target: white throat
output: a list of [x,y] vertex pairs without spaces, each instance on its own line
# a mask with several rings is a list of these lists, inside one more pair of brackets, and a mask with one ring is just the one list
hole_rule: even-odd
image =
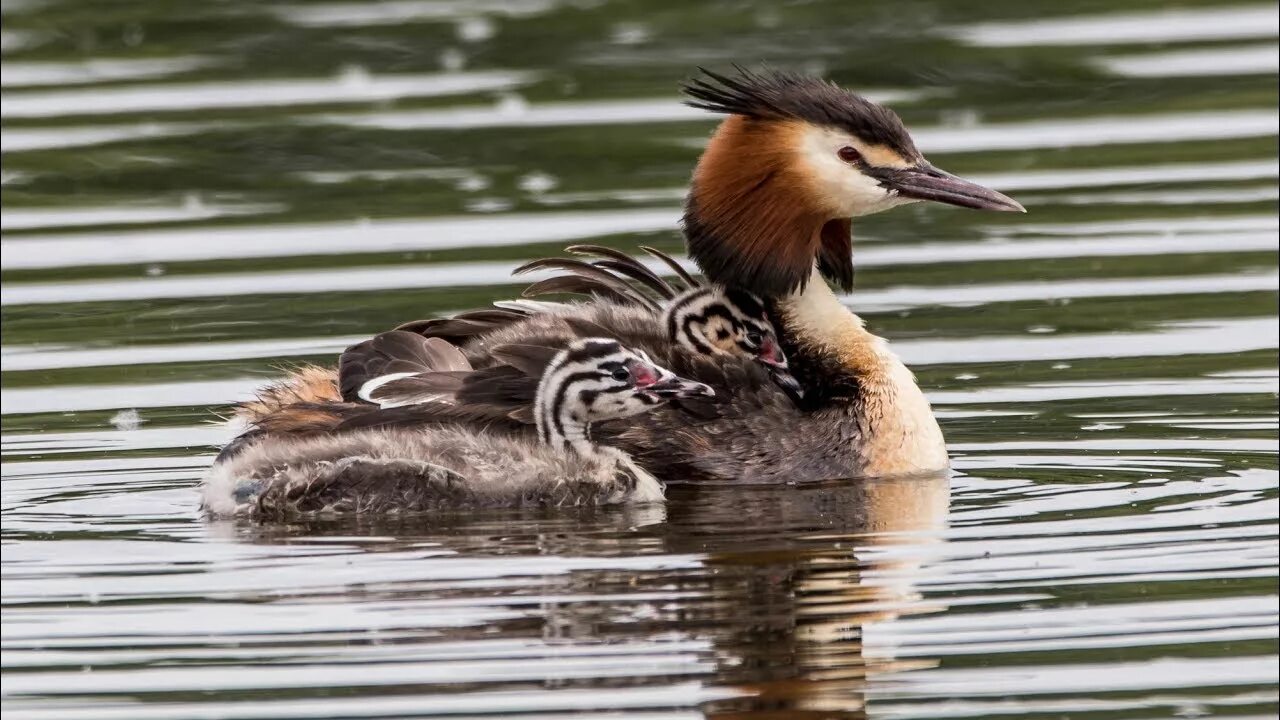
[[807,343],[830,349],[845,347],[852,343],[865,341],[866,337],[873,337],[865,330],[863,321],[842,304],[815,266],[806,287],[779,301],[780,318],[789,333],[801,337]]
[[848,406],[859,412],[859,424],[866,432],[863,441],[868,473],[887,475],[935,471],[947,467],[948,459],[942,434],[929,404],[910,371],[891,350],[885,340],[867,331],[862,320],[843,305],[815,269],[806,288],[778,301],[778,312],[782,330],[800,350],[795,362],[804,362],[806,355],[816,352],[836,362],[826,370],[846,374],[858,388],[858,401]]

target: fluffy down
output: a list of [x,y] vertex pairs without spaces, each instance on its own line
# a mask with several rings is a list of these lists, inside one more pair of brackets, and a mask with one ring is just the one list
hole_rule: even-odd
[[268,520],[347,514],[393,515],[459,508],[595,505],[662,501],[662,486],[648,474],[631,470],[608,455],[591,459],[562,453],[513,438],[445,427],[427,433],[402,429],[371,429],[330,436],[274,439],[249,446],[230,459],[215,464],[202,487],[204,509],[214,516],[240,516]]
[[[613,336],[629,347],[647,352],[656,362],[681,376],[709,384],[718,391],[715,401],[688,401],[653,409],[640,421],[629,419],[594,423],[591,436],[599,443],[622,450],[644,468],[669,482],[725,481],[759,483],[861,476],[868,460],[859,452],[865,441],[857,404],[844,404],[812,411],[798,406],[755,360],[737,357],[708,359],[671,343],[659,317],[649,310],[600,299],[587,303],[565,303],[548,312],[484,328],[454,327],[440,321],[428,321],[417,328],[427,334],[439,332],[458,344],[474,368],[487,368],[500,362],[492,350],[507,343],[536,342],[549,345],[566,344],[579,336]],[[494,399],[461,392],[458,401],[485,406]]]
[[234,408],[234,417],[248,424],[252,424],[288,406],[300,403],[316,403],[341,402],[342,398],[339,391],[337,375],[334,370],[315,366],[303,366],[282,379],[258,390],[254,399],[240,403]]

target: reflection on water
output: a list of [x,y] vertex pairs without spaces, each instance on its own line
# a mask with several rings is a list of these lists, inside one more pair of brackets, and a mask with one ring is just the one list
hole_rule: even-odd
[[[19,0],[3,3],[0,347],[5,718],[493,717],[519,711],[532,718],[1045,718],[1268,717],[1277,712],[1277,148],[1277,9],[1274,4],[904,3],[439,2],[139,3],[120,5]],[[776,487],[675,488],[667,507],[508,512],[259,528],[203,521],[194,488],[214,449],[234,432],[213,417],[284,365],[330,361],[343,346],[407,319],[471,308],[515,293],[510,267],[574,241],[679,251],[679,200],[713,121],[679,104],[673,86],[695,66],[759,60],[822,73],[895,106],[937,164],[1017,196],[1031,212],[1017,218],[915,206],[858,221],[858,289],[844,299],[912,365],[944,424],[956,471],[952,478]]]
[[1009,46],[1060,45],[1064,46],[1111,45],[1145,42],[1206,41],[1275,38],[1280,24],[1272,7],[1262,4],[1230,7],[1172,8],[1132,13],[1114,12],[1098,15],[983,23],[959,28],[955,33],[972,44],[998,47]]
[[[911,586],[926,558],[943,554],[934,546],[943,541],[948,503],[948,476],[926,479],[846,484],[823,489],[797,488],[717,491],[697,502],[675,495],[669,512],[667,544],[679,548],[688,545],[707,556],[704,566],[715,578],[707,593],[723,602],[680,615],[711,627],[729,622],[736,625],[727,639],[712,641],[718,681],[740,690],[745,697],[717,699],[702,706],[708,717],[776,716],[781,717],[865,717],[868,685],[896,671],[934,667],[937,662],[927,658],[897,659],[891,644],[875,642],[877,630],[905,615],[941,611],[947,608],[924,603]],[[795,532],[786,546],[757,547],[770,534],[743,533],[741,527],[791,527]]]

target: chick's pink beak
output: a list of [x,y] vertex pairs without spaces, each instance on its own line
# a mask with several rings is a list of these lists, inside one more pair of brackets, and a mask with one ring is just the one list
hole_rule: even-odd
[[772,367],[784,369],[788,367],[787,359],[781,348],[775,340],[771,339],[766,339],[762,344],[759,351],[758,358],[762,363]]

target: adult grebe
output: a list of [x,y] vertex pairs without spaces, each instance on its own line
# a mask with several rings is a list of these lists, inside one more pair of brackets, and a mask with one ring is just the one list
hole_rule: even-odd
[[[853,277],[851,218],[922,200],[984,210],[1024,211],[1009,197],[940,171],[923,158],[895,113],[823,80],[784,72],[738,72],[732,76],[706,72],[684,88],[693,106],[729,115],[713,134],[694,172],[683,219],[690,255],[711,282],[723,287],[741,288],[762,297],[804,396],[801,403],[775,383],[758,382],[750,375],[752,361],[733,356],[712,364],[683,360],[688,353],[664,333],[657,314],[630,299],[598,298],[555,314],[477,316],[445,332],[421,325],[420,332],[454,342],[474,366],[501,365],[493,346],[553,334],[562,337],[601,333],[623,339],[680,373],[715,387],[717,402],[697,413],[670,406],[631,420],[598,423],[595,436],[630,453],[640,465],[664,479],[708,479],[769,482],[838,477],[932,473],[948,467],[943,435],[915,379],[882,339],[865,330],[864,322],[840,303],[826,281],[849,291]],[[637,276],[613,265],[614,281]]]

